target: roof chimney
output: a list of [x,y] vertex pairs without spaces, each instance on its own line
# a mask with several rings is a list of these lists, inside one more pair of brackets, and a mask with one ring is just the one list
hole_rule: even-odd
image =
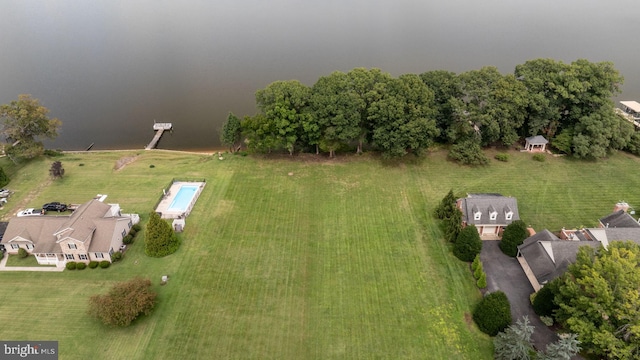
[[619,212],[617,211],[622,210],[626,213],[627,212],[629,208],[629,204],[625,202],[617,202],[614,207],[613,212]]

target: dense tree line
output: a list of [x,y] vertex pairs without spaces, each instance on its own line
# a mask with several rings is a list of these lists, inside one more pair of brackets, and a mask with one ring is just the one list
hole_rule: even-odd
[[380,152],[386,157],[397,157],[425,150],[435,142],[451,145],[451,157],[461,162],[481,164],[487,161],[482,152],[482,147],[494,145],[510,146],[523,137],[541,134],[550,139],[553,146],[561,151],[579,158],[599,158],[616,149],[626,149],[640,154],[640,136],[635,133],[633,126],[614,112],[613,96],[619,93],[623,79],[610,61],[594,63],[584,60],[578,60],[569,64],[549,59],[536,59],[517,66],[513,74],[502,74],[493,66],[458,74],[440,70],[394,77],[378,69],[357,68],[345,73],[338,71],[320,78],[310,88],[296,80],[277,81],[255,92],[259,113],[240,120],[231,113],[221,136],[222,143],[234,151],[241,138],[250,151],[261,152],[286,151],[291,154],[300,151],[328,153],[332,158],[338,150],[362,152],[365,147]]

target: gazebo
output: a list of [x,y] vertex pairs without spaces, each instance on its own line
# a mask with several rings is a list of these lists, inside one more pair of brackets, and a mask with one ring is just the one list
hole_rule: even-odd
[[548,144],[548,140],[544,137],[541,135],[537,135],[535,136],[529,137],[525,139],[525,151],[532,152],[544,152],[546,148],[546,144]]

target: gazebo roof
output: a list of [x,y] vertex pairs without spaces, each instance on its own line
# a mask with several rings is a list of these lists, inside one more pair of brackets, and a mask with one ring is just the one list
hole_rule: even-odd
[[639,103],[635,101],[620,101],[620,104],[632,110],[632,111],[640,113],[640,103]]
[[544,137],[541,135],[535,135],[537,136],[528,137],[525,139],[527,143],[536,145],[540,145],[547,144],[548,142],[548,140]]

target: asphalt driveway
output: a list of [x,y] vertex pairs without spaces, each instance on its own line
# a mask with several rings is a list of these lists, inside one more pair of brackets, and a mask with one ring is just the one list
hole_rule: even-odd
[[484,270],[487,276],[487,292],[493,292],[499,290],[503,291],[507,296],[511,305],[511,312],[514,324],[517,319],[527,315],[530,322],[535,328],[532,338],[534,345],[538,350],[542,350],[546,349],[546,345],[557,340],[557,335],[541,322],[539,318],[534,312],[530,302],[529,297],[534,291],[525,274],[517,260],[502,253],[499,247],[499,241],[488,241],[484,240],[481,255]]

